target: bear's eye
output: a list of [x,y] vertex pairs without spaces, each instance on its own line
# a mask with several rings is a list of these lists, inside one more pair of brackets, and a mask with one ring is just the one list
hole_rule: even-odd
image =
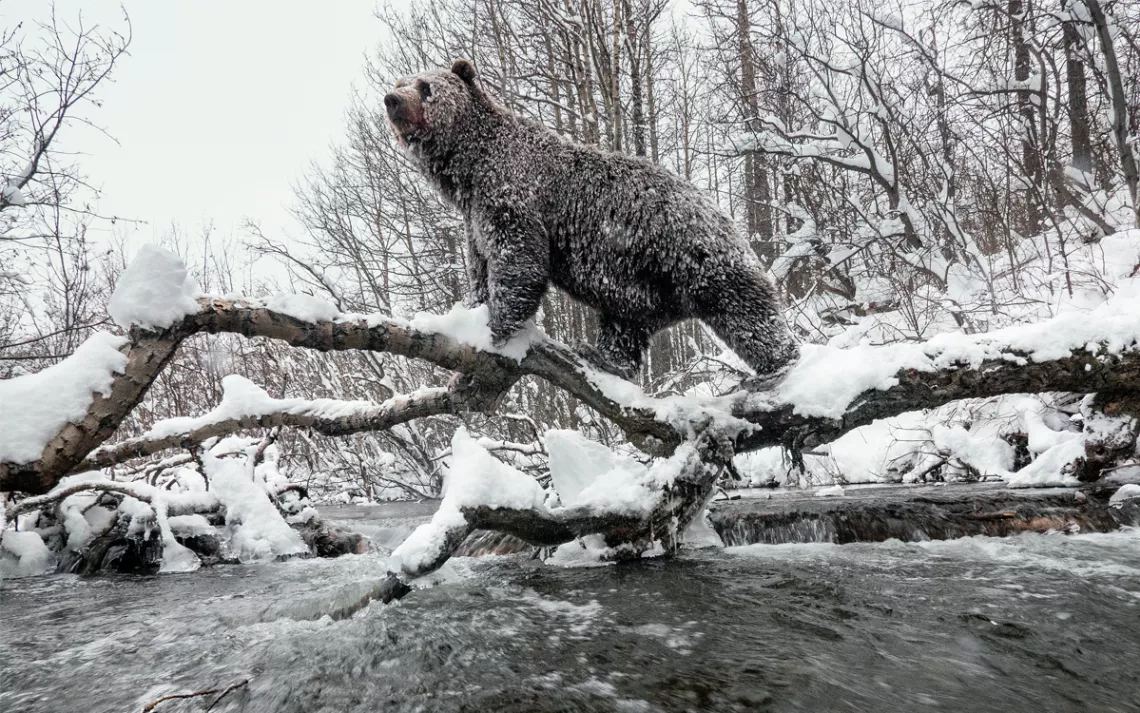
[[432,96],[432,92],[430,86],[426,83],[420,83],[418,88],[422,100],[427,100]]

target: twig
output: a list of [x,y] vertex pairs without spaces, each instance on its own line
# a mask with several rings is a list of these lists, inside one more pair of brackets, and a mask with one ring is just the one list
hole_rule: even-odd
[[156,706],[165,701],[179,699],[185,699],[210,695],[217,693],[222,693],[207,709],[207,711],[211,710],[221,699],[231,692],[237,689],[248,685],[249,680],[245,679],[224,689],[212,689],[182,694],[174,694],[162,697],[148,704],[143,708],[142,713],[150,713]]

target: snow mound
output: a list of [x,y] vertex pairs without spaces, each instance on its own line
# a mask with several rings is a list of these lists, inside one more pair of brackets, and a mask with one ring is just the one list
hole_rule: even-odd
[[629,457],[618,455],[602,444],[591,441],[574,431],[553,430],[546,434],[552,480],[564,507],[588,507],[600,513],[643,514],[650,512],[657,502],[661,489],[670,483],[696,452],[690,444],[683,445],[669,458],[656,460],[649,468]]
[[389,571],[403,571],[409,573],[420,571],[441,556],[448,543],[449,532],[465,527],[467,523],[461,511],[462,507],[478,507],[545,510],[547,493],[533,478],[494,457],[461,427],[452,438],[452,459],[445,475],[444,496],[439,508],[431,521],[420,526],[392,553],[388,563]]
[[73,354],[63,361],[36,373],[0,381],[0,462],[25,463],[38,459],[49,441],[69,422],[77,422],[84,417],[95,393],[108,396],[115,374],[124,372],[128,358],[118,350],[128,340],[101,331],[93,335],[77,348]]
[[489,324],[489,309],[487,305],[469,308],[457,302],[444,316],[427,313],[417,313],[409,323],[412,328],[424,331],[440,333],[462,343],[470,345],[482,351],[496,353],[521,361],[526,355],[532,341],[541,338],[541,334],[531,322],[516,334],[503,346],[497,348],[492,345],[492,336]]
[[186,515],[181,515],[167,518],[170,527],[173,532],[181,536],[190,537],[214,534],[216,530],[202,514],[190,514]]
[[340,311],[331,303],[326,300],[311,295],[299,294],[277,294],[265,301],[266,307],[272,310],[295,318],[304,321],[314,322],[319,321],[331,321],[340,315]]
[[0,535],[0,578],[31,576],[53,571],[56,565],[56,558],[38,534],[34,532],[7,530]]
[[546,446],[549,454],[549,467],[554,488],[559,495],[562,505],[568,507],[585,504],[588,500],[582,496],[586,491],[596,496],[598,488],[592,487],[597,483],[603,489],[613,481],[621,482],[643,477],[647,471],[646,467],[630,458],[615,453],[603,444],[591,440],[574,430],[549,430],[545,435]]
[[156,245],[144,245],[120,278],[108,306],[108,312],[117,324],[124,328],[134,325],[149,329],[164,329],[188,314],[195,314],[200,309],[196,300],[200,293],[196,284],[188,274],[185,265],[178,256]]
[[441,506],[465,507],[484,506],[494,509],[504,508],[519,509],[544,508],[547,494],[535,479],[496,458],[469,435],[465,428],[458,428],[452,440],[452,460],[445,477],[443,502]]
[[263,488],[251,479],[244,462],[232,459],[210,459],[208,463],[212,491],[226,508],[226,524],[230,535],[228,545],[231,553],[243,562],[265,561],[279,556],[309,552],[297,531],[288,525]]
[[1109,504],[1118,508],[1122,507],[1124,502],[1131,499],[1140,498],[1140,485],[1136,484],[1126,484],[1119,488],[1110,498]]

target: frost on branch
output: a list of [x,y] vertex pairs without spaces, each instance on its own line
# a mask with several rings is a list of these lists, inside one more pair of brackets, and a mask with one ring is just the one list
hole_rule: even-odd
[[116,323],[125,329],[135,325],[149,329],[161,329],[188,315],[198,312],[199,307],[196,299],[201,292],[194,281],[188,274],[185,265],[177,255],[155,245],[144,245],[120,278],[108,306],[108,311]]

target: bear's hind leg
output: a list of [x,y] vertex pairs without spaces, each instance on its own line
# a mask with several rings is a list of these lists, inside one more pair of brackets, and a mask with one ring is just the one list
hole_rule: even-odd
[[745,362],[756,372],[756,377],[745,380],[745,387],[751,390],[762,390],[774,386],[793,365],[799,354],[798,344],[788,328],[780,311],[780,304],[772,286],[763,275],[744,274],[727,281],[701,300],[700,318]]
[[598,338],[596,346],[581,344],[576,350],[586,359],[603,370],[629,380],[635,379],[640,367],[643,354],[648,347],[653,332],[648,326],[635,322],[618,320],[604,314],[598,314]]

